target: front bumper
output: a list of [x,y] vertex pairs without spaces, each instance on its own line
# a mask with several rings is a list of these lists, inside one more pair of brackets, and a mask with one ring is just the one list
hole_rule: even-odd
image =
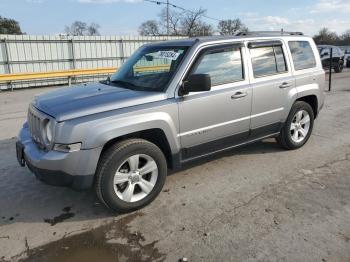
[[[80,190],[90,188],[92,185],[98,161],[102,148],[97,148],[67,153],[55,151],[45,151],[41,149],[35,144],[30,136],[28,127],[23,127],[19,134],[16,147],[17,155],[21,164],[20,158],[22,157],[28,167],[37,178],[48,184],[58,186],[65,186]],[[23,150],[20,153],[19,150]]]

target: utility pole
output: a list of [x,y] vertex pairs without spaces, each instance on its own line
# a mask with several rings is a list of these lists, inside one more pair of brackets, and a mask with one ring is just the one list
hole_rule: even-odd
[[166,10],[167,14],[167,36],[169,36],[169,0],[167,0],[166,5],[167,3],[167,12]]

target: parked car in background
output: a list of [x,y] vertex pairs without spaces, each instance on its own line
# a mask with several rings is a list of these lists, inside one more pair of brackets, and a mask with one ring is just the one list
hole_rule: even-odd
[[331,66],[337,74],[338,73],[342,72],[342,71],[344,67],[344,53],[339,47],[330,45],[318,45],[318,48],[320,55],[323,67],[323,68],[328,69],[329,69],[330,65],[330,60],[331,48],[332,50],[332,59]]
[[283,148],[291,150],[301,148],[310,138],[314,122],[324,104],[325,73],[315,44],[312,38],[296,33],[259,33],[249,32],[240,36],[196,38],[147,44],[136,51],[115,74],[104,81],[62,89],[36,97],[28,109],[28,119],[21,130],[16,144],[18,160],[21,166],[27,165],[38,178],[49,184],[67,186],[80,189],[94,188],[99,199],[108,207],[119,212],[129,212],[147,205],[161,192],[169,168],[177,169],[189,162],[246,144],[274,136]]
[[349,68],[350,66],[350,50],[345,50],[345,55],[344,56],[345,62],[345,66]]

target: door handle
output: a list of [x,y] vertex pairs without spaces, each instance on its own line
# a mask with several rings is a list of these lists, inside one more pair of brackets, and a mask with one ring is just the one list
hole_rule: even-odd
[[237,91],[239,92],[236,92],[233,96],[232,94],[231,99],[236,99],[241,98],[247,96],[247,92]]
[[291,86],[291,84],[287,82],[283,82],[279,87],[280,88],[286,88]]

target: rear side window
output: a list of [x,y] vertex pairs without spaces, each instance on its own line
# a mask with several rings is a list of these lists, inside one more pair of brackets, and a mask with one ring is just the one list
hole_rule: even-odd
[[316,62],[314,54],[309,42],[305,41],[290,41],[289,43],[288,41],[289,47],[291,52],[295,70],[299,70],[311,68],[316,67]]
[[209,74],[211,77],[212,85],[214,86],[227,83],[239,81],[244,79],[242,58],[241,51],[241,47],[224,47],[226,48],[213,49],[209,49],[203,52],[191,72],[191,74]]
[[270,46],[251,48],[250,50],[252,62],[254,77],[260,77],[265,76],[282,73],[287,71],[287,68],[283,51],[282,46],[278,45],[279,46]]

